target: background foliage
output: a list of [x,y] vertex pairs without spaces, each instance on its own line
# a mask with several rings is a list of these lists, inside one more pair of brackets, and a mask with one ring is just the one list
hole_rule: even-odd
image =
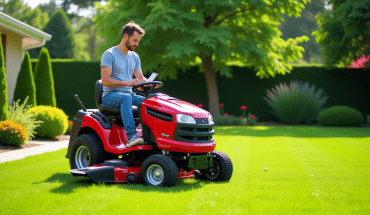
[[344,67],[350,65],[355,60],[361,57],[362,54],[369,55],[370,53],[370,33],[368,29],[370,28],[370,1],[362,0],[328,0],[332,7],[332,9],[318,16],[318,22],[320,29],[315,32],[316,39],[323,48],[323,53],[325,57],[325,63],[327,67],[332,68],[336,66]]
[[[313,66],[309,67],[293,67],[291,74],[284,76],[277,76],[272,79],[264,79],[260,80],[251,69],[240,67],[231,67],[233,78],[226,78],[220,75],[217,76],[220,90],[220,102],[225,104],[224,108],[225,112],[238,117],[242,115],[241,106],[244,105],[248,106],[247,113],[251,112],[259,118],[259,122],[271,121],[275,122],[280,121],[272,114],[271,110],[263,99],[266,95],[267,89],[271,89],[277,84],[294,80],[298,80],[311,83],[318,87],[323,89],[326,95],[330,96],[327,106],[344,105],[355,108],[365,115],[370,115],[370,86],[368,83],[368,76],[370,69],[338,69],[328,70],[320,66]],[[88,108],[96,108],[95,101],[95,84],[96,80],[100,79],[100,62],[85,62],[66,60],[52,60],[53,72],[55,83],[55,92],[59,109],[63,109],[66,113],[72,119],[80,108],[73,96],[76,92],[84,104]],[[199,71],[199,67],[192,67],[185,73],[179,72],[177,80],[162,80],[164,84],[159,91],[194,104],[202,103],[204,109],[208,110],[209,106],[207,98],[205,82],[203,76]],[[33,68],[36,64],[36,60],[32,62]]]

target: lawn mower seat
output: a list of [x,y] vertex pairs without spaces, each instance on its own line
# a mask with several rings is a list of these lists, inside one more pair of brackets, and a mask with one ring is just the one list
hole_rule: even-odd
[[[103,88],[102,81],[100,80],[98,80],[95,85],[95,99],[96,105],[99,111],[103,114],[109,116],[113,116],[116,118],[120,118],[120,111],[119,109],[110,107],[106,105],[102,104],[102,98]],[[138,107],[136,106],[132,106],[134,118],[139,115]]]

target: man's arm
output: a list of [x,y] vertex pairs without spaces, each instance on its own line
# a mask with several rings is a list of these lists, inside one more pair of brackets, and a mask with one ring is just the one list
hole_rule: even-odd
[[101,78],[103,86],[113,87],[114,88],[126,86],[131,87],[136,85],[140,83],[138,80],[134,79],[131,81],[119,81],[111,78],[112,70],[112,68],[104,66],[101,66]]

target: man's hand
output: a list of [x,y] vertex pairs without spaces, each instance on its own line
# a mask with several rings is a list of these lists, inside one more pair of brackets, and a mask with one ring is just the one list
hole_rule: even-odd
[[141,83],[142,82],[138,79],[133,79],[129,82],[130,84],[130,86],[135,86]]

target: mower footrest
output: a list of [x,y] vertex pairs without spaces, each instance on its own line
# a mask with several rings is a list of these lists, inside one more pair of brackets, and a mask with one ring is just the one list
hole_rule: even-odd
[[93,166],[94,167],[90,167],[79,169],[73,169],[68,171],[71,172],[72,175],[77,176],[82,176],[89,177],[95,182],[114,182],[114,167],[112,166],[101,166],[97,167]]

